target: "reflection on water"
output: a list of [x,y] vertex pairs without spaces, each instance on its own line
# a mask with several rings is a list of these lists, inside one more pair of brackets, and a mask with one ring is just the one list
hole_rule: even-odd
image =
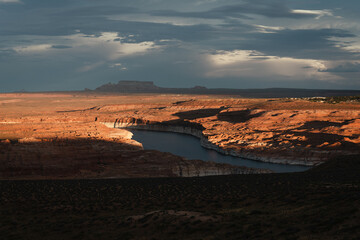
[[193,136],[185,134],[168,132],[163,132],[129,129],[134,134],[133,139],[143,144],[144,149],[151,149],[165,152],[169,152],[176,155],[182,156],[188,159],[198,159],[206,161],[212,161],[220,163],[227,163],[232,165],[268,169],[278,172],[298,172],[307,170],[310,167],[303,166],[279,164],[267,163],[245,159],[221,154],[215,151],[204,148],[200,145],[200,140]]

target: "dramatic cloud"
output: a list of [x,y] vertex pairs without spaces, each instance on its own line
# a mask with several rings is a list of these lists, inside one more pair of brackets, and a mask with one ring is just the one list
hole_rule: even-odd
[[294,9],[296,10],[291,10],[292,13],[295,14],[314,16],[316,16],[316,19],[319,19],[324,16],[333,16],[333,15],[332,11],[328,10],[308,10]]
[[276,78],[280,80],[293,81],[300,81],[304,79],[308,79],[315,78],[324,81],[334,80],[336,79],[329,74],[325,73],[326,66],[322,61],[307,59],[298,59],[285,57],[267,56],[260,52],[254,51],[234,50],[236,51],[220,51],[214,54],[208,56],[209,61],[213,63],[213,67],[207,74],[208,77],[245,77],[260,76],[265,78],[268,76],[278,77]]
[[64,90],[88,88],[94,88],[104,83],[122,80],[150,80],[162,86],[190,87],[196,85],[204,85],[210,87],[225,87],[246,88],[257,87],[360,88],[360,74],[359,67],[360,51],[359,2],[354,0],[344,2],[321,0],[317,1],[303,0],[299,1],[283,0],[186,0],[182,1],[166,0],[125,0],[121,1],[111,0],[96,1],[82,0],[75,1],[67,0],[60,1],[54,0],[0,0],[0,91],[29,90]]

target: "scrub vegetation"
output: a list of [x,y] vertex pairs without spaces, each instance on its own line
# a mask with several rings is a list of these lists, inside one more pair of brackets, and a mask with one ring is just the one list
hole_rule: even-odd
[[240,175],[194,178],[111,179],[85,180],[0,181],[0,234],[3,239],[360,239],[360,174],[360,155],[335,158],[309,171],[302,173],[251,175]]

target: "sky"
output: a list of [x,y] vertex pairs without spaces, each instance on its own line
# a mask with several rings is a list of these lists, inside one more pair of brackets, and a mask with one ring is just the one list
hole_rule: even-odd
[[191,87],[199,85],[211,88],[279,88],[360,89],[360,0],[181,0],[42,0],[0,0],[0,92],[23,91],[48,91],[93,89],[103,84],[123,80],[153,81],[156,85],[164,87]]

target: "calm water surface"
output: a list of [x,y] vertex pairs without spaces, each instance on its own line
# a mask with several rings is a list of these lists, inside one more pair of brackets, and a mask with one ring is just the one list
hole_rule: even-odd
[[144,149],[161,151],[163,152],[167,152],[184,157],[188,159],[198,159],[206,161],[211,161],[219,163],[227,163],[232,165],[268,169],[278,172],[296,172],[305,171],[311,167],[292,165],[278,164],[259,162],[221,154],[213,150],[206,149],[200,145],[200,140],[193,136],[187,134],[168,132],[163,132],[143,130],[128,129],[134,134],[133,139],[143,144]]

